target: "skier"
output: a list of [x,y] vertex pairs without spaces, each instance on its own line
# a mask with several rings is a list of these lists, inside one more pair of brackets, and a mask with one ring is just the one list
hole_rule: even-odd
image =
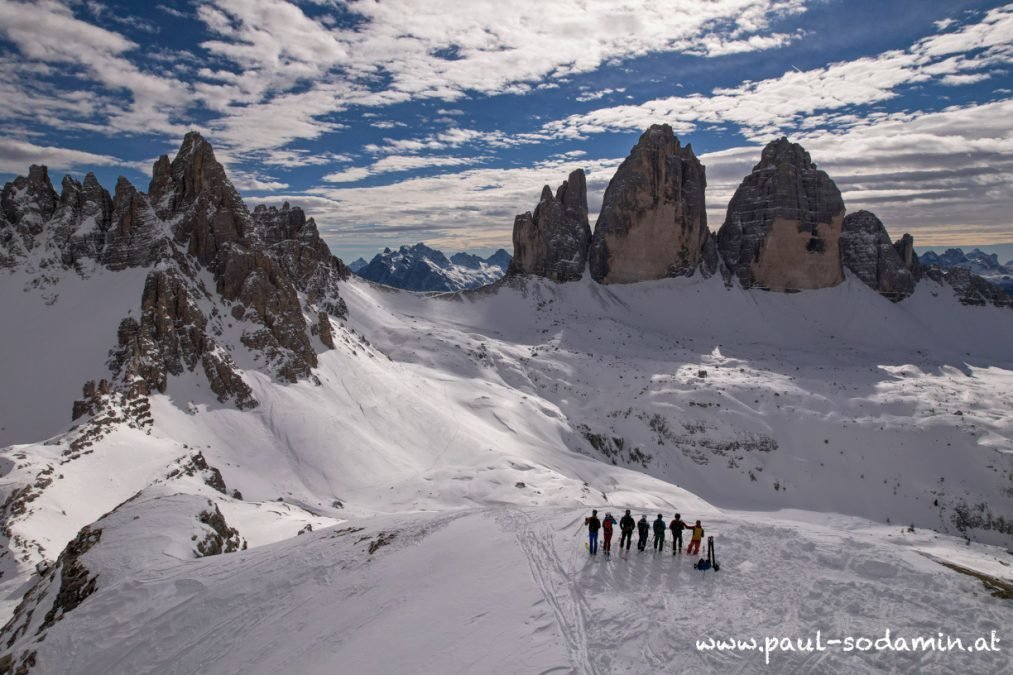
[[659,513],[657,518],[653,524],[654,538],[653,547],[654,545],[654,550],[658,552],[663,551],[666,526],[663,516]]
[[591,516],[585,519],[585,524],[588,528],[589,538],[589,550],[591,555],[593,556],[597,554],[597,548],[598,532],[601,526],[601,523],[597,516],[597,510],[593,510]]
[[681,514],[677,513],[668,528],[672,531],[673,542],[672,543],[673,556],[681,552],[682,542],[683,544],[682,531],[688,527],[681,518]]
[[637,524],[638,533],[639,537],[638,542],[638,551],[642,552],[645,550],[648,538],[650,527],[646,518],[646,515],[642,515],[641,519]]
[[687,554],[699,554],[701,542],[704,534],[704,529],[701,524],[701,520],[697,520],[692,528],[691,542],[687,548]]
[[622,549],[624,540],[625,541],[626,549],[629,550],[631,544],[633,529],[634,531],[636,525],[629,509],[627,509],[619,524],[621,530],[620,549]]
[[611,542],[613,531],[613,525],[617,522],[611,514],[607,512],[602,523],[603,533],[603,549],[606,557],[610,557],[611,547]]

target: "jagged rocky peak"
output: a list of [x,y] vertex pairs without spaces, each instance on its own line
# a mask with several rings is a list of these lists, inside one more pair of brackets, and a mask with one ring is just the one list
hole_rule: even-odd
[[155,162],[148,194],[151,204],[160,219],[174,223],[174,237],[176,242],[186,246],[188,253],[210,268],[220,270],[222,249],[230,243],[250,244],[254,234],[246,208],[226,174],[224,167],[217,161],[212,147],[198,132],[189,132],[172,162],[164,155]]
[[717,235],[718,249],[726,265],[745,288],[756,286],[776,290],[816,289],[838,285],[843,279],[839,240],[845,214],[845,207],[839,190],[826,173],[818,169],[802,146],[781,138],[764,147],[760,161],[743,180],[729,204],[725,221]]
[[893,244],[883,223],[869,211],[861,210],[847,215],[843,221],[839,244],[843,265],[868,286],[894,301],[902,300],[914,291],[916,280],[913,270],[913,239],[908,235],[898,243],[906,242],[906,251],[901,251]]
[[708,236],[705,206],[706,171],[689,145],[682,147],[668,124],[652,126],[644,132],[607,187],[591,244],[589,255],[590,270],[594,279],[603,283],[627,283],[693,274],[701,259],[701,253]]
[[545,277],[558,282],[577,280],[581,278],[586,265],[591,236],[588,214],[585,174],[582,169],[576,169],[559,187],[554,195],[548,185],[544,186],[540,200],[533,213],[529,212],[516,216],[513,233],[514,253],[507,272],[512,275],[530,274]]
[[59,197],[54,188],[48,174],[48,168],[44,165],[31,165],[27,176],[18,176],[10,183],[6,185],[0,198],[5,216],[10,223],[29,229],[36,234],[41,231],[42,227],[55,210],[59,201]]
[[329,314],[338,317],[345,317],[347,313],[346,305],[339,296],[338,283],[349,276],[349,271],[340,259],[332,255],[329,248],[320,236],[319,231],[313,218],[307,218],[303,210],[285,202],[281,208],[258,205],[252,215],[253,223],[260,239],[268,246],[268,250],[274,263],[288,274],[299,291],[305,293],[309,302],[318,305]]

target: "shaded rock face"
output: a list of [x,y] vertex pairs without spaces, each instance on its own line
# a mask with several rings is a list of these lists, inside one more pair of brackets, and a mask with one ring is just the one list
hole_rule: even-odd
[[601,283],[626,283],[692,274],[700,261],[701,251],[709,233],[706,221],[705,200],[706,181],[704,168],[689,145],[682,148],[669,125],[654,125],[643,134],[629,156],[621,165],[607,187],[591,244],[589,256],[591,276]]
[[108,268],[114,270],[151,265],[169,253],[170,249],[164,225],[157,217],[150,207],[147,199],[122,176],[117,183],[114,195],[112,218],[106,233],[104,246],[99,256],[99,261]]
[[898,241],[894,243],[894,248],[906,269],[910,271],[916,283],[922,277],[922,268],[920,260],[914,250],[913,243],[913,237],[909,234],[905,233]]
[[27,177],[19,176],[13,181],[5,185],[0,195],[0,267],[13,267],[19,259],[27,256],[37,245],[37,239],[56,210],[59,199],[48,177],[48,171],[45,166],[31,165]]
[[[250,360],[282,382],[311,377],[317,362],[316,350],[333,346],[333,329],[319,315],[343,317],[348,313],[337,286],[349,273],[321,239],[315,223],[298,208],[260,209],[251,216],[207,142],[197,133],[189,133],[172,161],[165,155],[155,163],[148,196],[121,177],[111,198],[91,173],[80,183],[67,176],[58,197],[44,167],[32,167],[28,175],[6,184],[0,197],[0,266],[18,267],[37,275],[28,285],[35,287],[57,282],[67,271],[87,276],[97,269],[150,268],[144,288],[140,290],[141,312],[121,323],[110,361],[112,387],[135,397],[166,390],[169,376],[200,368],[218,399],[244,409],[257,404],[231,355],[250,352]],[[239,339],[226,338],[226,324],[238,324]],[[90,414],[87,406],[75,406],[75,417]],[[208,270],[215,287],[207,288],[202,270]]]
[[311,218],[307,219],[301,208],[291,206],[286,202],[282,208],[259,206],[253,211],[253,221],[273,260],[293,281],[298,291],[305,294],[309,302],[320,305],[329,314],[341,318],[347,317],[347,307],[339,295],[338,285],[342,281],[347,280],[349,271],[342,261],[333,255],[320,236],[315,221]]
[[[839,243],[843,265],[867,285],[893,301],[898,301],[908,296],[914,291],[915,279],[910,268],[911,261],[906,262],[891,240],[881,221],[873,213],[862,210],[848,215],[844,218]],[[913,239],[907,234],[907,249],[913,256]]]
[[173,235],[177,243],[185,246],[188,254],[213,270],[220,270],[224,248],[229,243],[253,244],[255,236],[249,215],[237,192],[227,177],[224,168],[217,162],[211,145],[195,132],[186,134],[180,149],[172,162],[164,155],[155,163],[149,190],[149,198],[153,209],[160,219],[173,223]]
[[583,170],[578,169],[572,172],[553,195],[548,185],[544,186],[540,200],[533,213],[527,212],[516,217],[513,232],[514,253],[508,269],[508,275],[518,275],[527,274],[545,277],[558,282],[573,281],[581,278],[585,267],[591,238],[586,193],[586,179]]
[[816,289],[838,285],[843,279],[839,242],[845,211],[839,190],[825,172],[818,170],[807,152],[799,145],[782,138],[765,146],[760,160],[736,191],[729,205],[725,221],[717,235],[718,249],[727,267],[745,289],[755,286],[774,290]]
[[198,300],[209,295],[206,289],[195,289],[188,278],[174,270],[150,272],[146,279],[142,298],[140,320],[129,318],[122,320],[117,333],[118,345],[113,353],[112,364],[123,386],[136,396],[167,391],[168,375],[178,375],[201,367],[213,392],[221,403],[231,401],[240,409],[254,407],[256,403],[250,388],[242,379],[228,351],[215,341],[213,335],[222,333],[220,316],[211,322],[199,308]]

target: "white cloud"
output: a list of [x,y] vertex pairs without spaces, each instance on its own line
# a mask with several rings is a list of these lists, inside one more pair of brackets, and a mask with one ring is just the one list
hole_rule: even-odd
[[356,182],[368,177],[372,174],[367,167],[353,167],[339,171],[330,173],[323,176],[322,180],[333,183]]
[[121,35],[75,18],[70,8],[53,0],[44,0],[33,4],[0,0],[0,33],[16,45],[25,57],[42,63],[65,64],[82,68],[87,74],[109,90],[128,90],[132,97],[128,107],[115,109],[109,108],[103,111],[109,127],[122,131],[182,134],[186,128],[171,121],[172,113],[186,107],[188,103],[187,88],[175,80],[141,71],[125,55],[139,46]]
[[0,173],[25,174],[30,164],[41,164],[53,169],[69,169],[77,167],[112,166],[125,165],[124,161],[111,156],[91,153],[65,148],[50,146],[43,146],[7,137],[0,137]]
[[749,139],[765,137],[777,132],[806,126],[808,120],[820,111],[837,111],[856,106],[866,106],[888,100],[898,95],[899,88],[935,79],[946,84],[963,84],[989,77],[987,73],[965,73],[992,66],[1005,66],[1013,56],[1013,5],[989,11],[978,23],[965,26],[951,33],[936,35],[920,40],[906,50],[896,50],[805,71],[791,70],[778,77],[715,90],[709,94],[694,94],[656,99],[642,103],[602,108],[545,124],[544,130],[557,137],[572,138],[609,131],[642,129],[656,122],[668,122],[680,133],[690,133],[701,124],[738,124]]
[[248,172],[235,169],[229,169],[228,173],[231,181],[236,188],[241,191],[276,191],[288,188],[289,184],[275,180],[271,178],[264,177],[254,172]]

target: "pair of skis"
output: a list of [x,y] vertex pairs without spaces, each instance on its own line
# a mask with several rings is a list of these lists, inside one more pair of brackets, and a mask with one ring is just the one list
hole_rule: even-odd
[[712,568],[715,572],[720,570],[720,567],[716,559],[713,536],[708,536],[707,541],[707,560],[701,559],[693,566],[702,571],[705,571]]

